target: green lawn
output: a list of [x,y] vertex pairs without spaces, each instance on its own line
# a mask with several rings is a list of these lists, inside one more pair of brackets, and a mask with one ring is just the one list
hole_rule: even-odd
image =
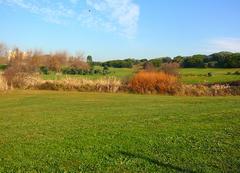
[[[181,80],[185,83],[189,84],[200,83],[207,83],[224,82],[235,81],[240,80],[240,75],[235,75],[233,74],[227,75],[228,72],[233,73],[237,71],[239,71],[240,73],[240,68],[227,69],[219,68],[183,68],[185,69],[180,69],[180,74],[182,75]],[[116,77],[120,79],[125,79],[130,77],[134,75],[135,70],[134,69],[126,68],[110,68],[111,73],[110,74],[105,76],[100,74],[96,75],[57,75],[53,74],[47,75],[43,75],[43,79],[62,79],[67,77],[76,78],[80,78],[97,79],[102,78],[108,76],[112,76]],[[214,76],[210,77],[207,76],[210,71],[213,75]]]
[[240,168],[240,97],[181,97],[150,95],[116,94],[68,92],[34,91],[14,91],[0,94],[0,172],[109,172],[217,172],[238,172]]

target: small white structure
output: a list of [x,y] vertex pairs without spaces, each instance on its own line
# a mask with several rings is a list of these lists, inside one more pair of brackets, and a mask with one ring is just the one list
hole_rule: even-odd
[[18,58],[25,59],[27,58],[28,54],[27,52],[23,52],[17,49],[15,50],[9,50],[8,53],[8,61],[12,60],[18,57]]

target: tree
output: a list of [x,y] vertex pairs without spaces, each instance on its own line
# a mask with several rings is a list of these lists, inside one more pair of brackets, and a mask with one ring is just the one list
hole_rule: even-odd
[[215,62],[215,66],[213,67],[226,68],[236,68],[240,67],[240,61],[239,57],[240,53],[223,52],[218,52],[220,53],[215,53],[209,56],[210,57],[210,61]]
[[67,57],[68,57],[66,52],[56,52],[56,53],[52,55],[48,58],[48,62],[47,65],[49,69],[49,70],[57,72],[60,72],[62,67],[64,67],[67,63]]
[[103,63],[102,66],[105,66],[117,68],[132,68],[133,66],[133,65],[132,61],[126,60],[111,60],[113,61],[108,61]]
[[179,63],[174,62],[172,63],[163,63],[161,66],[160,70],[167,74],[173,75],[175,76],[179,76],[179,67],[180,67]]
[[150,63],[155,67],[160,67],[162,63],[163,63],[162,58],[155,58],[157,59],[153,59],[149,60],[149,64]]
[[87,63],[91,64],[93,61],[93,59],[91,55],[88,55],[87,58]]
[[207,59],[207,56],[206,55],[202,55],[198,54],[199,55],[193,55],[192,57],[188,57],[184,59],[183,64],[183,66],[187,68],[196,67],[204,67],[204,61],[206,57]]
[[88,55],[87,58],[87,62],[88,64],[91,68],[93,71],[93,65],[94,65],[92,56],[90,55]]
[[143,69],[147,71],[155,71],[155,66],[150,62],[145,62],[143,65]]
[[240,53],[235,53],[231,55],[227,60],[227,66],[230,68],[240,68]]
[[89,65],[81,58],[80,57],[74,58],[76,57],[73,57],[69,58],[68,64],[70,68],[75,69],[87,70],[89,69]]
[[184,57],[182,56],[176,56],[178,57],[174,57],[173,62],[180,63],[180,64],[184,61]]
[[163,57],[162,60],[163,63],[171,63],[172,61],[173,60],[169,57]]

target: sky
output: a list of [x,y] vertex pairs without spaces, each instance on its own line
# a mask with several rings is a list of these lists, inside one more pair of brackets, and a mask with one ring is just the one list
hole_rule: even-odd
[[0,0],[0,42],[4,42],[11,47],[17,46],[24,50],[31,49],[40,49],[47,52],[62,51],[66,50],[72,54],[80,51],[87,55],[92,55],[95,60],[101,60],[131,58],[154,58],[168,56],[173,57],[179,55],[206,54],[210,54],[214,52],[225,51],[240,52],[240,0],[61,0]]

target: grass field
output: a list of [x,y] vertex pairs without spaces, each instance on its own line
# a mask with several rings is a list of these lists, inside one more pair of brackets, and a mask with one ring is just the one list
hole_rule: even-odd
[[[97,79],[105,77],[115,77],[120,79],[124,79],[130,77],[134,74],[134,70],[130,68],[110,68],[108,69],[112,72],[110,74],[106,75],[101,74],[87,75],[55,75],[54,73],[47,75],[42,75],[42,78],[48,80],[55,80],[62,79],[67,77],[76,78],[84,78],[93,79]],[[95,67],[98,69],[101,67]]]
[[[235,81],[240,80],[240,75],[235,75],[233,74],[227,75],[228,72],[233,73],[240,70],[239,68],[230,69],[216,68],[183,68],[185,69],[180,69],[180,74],[182,75],[182,79],[181,79],[183,83],[191,84],[200,83],[207,83],[224,82]],[[131,77],[134,73],[134,69],[126,68],[110,68],[111,74],[107,75],[108,76],[113,76],[119,78],[119,79],[123,79]],[[59,75],[51,74],[49,75],[43,75],[43,79],[60,79],[68,77],[79,78],[83,78],[96,79],[101,78],[106,76],[100,74],[98,75]],[[210,77],[208,77],[208,75],[209,71],[210,72],[214,75]]]
[[[207,83],[224,82],[235,81],[240,80],[240,75],[234,75],[233,73],[237,71],[239,71],[240,73],[240,69],[238,68],[225,69],[223,68],[183,68],[185,69],[180,69],[180,73],[182,74],[182,81],[185,83],[191,84],[192,83]],[[214,76],[208,77],[207,75],[210,71],[213,75]],[[226,74],[230,71],[231,75]]]
[[0,172],[101,172],[217,172],[238,172],[240,168],[240,97],[178,97],[151,95],[115,94],[41,91],[14,91],[0,94]]

